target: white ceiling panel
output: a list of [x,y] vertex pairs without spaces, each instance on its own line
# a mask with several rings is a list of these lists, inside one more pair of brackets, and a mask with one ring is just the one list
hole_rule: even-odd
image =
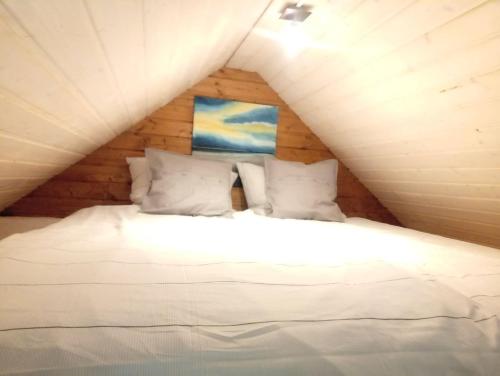
[[269,0],[45,0],[6,0],[0,3],[0,209],[5,207],[31,190],[45,180],[77,161],[114,137],[213,71],[222,67],[243,40],[269,4]]
[[[366,0],[358,1],[305,2],[315,5],[312,16],[301,25],[295,25],[303,34],[301,38],[307,41],[300,52],[287,53],[287,25],[274,14],[267,14],[257,25],[228,64],[234,68],[255,68],[328,146],[406,226],[500,247],[500,46],[500,1],[472,0]],[[270,36],[259,40],[259,48],[255,49],[254,34]]]

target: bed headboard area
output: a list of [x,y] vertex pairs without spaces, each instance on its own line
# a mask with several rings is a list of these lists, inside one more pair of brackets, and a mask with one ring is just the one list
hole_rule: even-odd
[[[204,96],[277,106],[279,110],[276,150],[276,158],[308,163],[336,157],[328,149],[257,73],[224,68],[214,73],[174,99],[111,141],[39,187],[34,191],[11,206],[3,213],[8,215],[64,217],[82,208],[98,205],[129,204],[130,176],[125,158],[129,156],[144,156],[144,148],[148,146],[190,155],[192,148],[194,96]],[[344,165],[340,163],[338,182],[338,203],[347,216],[358,216],[398,225],[396,220]],[[233,207],[239,210],[247,208],[242,188],[233,188]]]

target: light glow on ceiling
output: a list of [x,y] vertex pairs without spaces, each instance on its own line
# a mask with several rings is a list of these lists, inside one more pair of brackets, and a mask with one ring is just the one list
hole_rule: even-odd
[[280,35],[280,40],[289,58],[294,58],[307,47],[312,44],[312,42],[307,35],[303,30],[300,24],[294,22],[285,26],[282,31]]
[[293,23],[285,23],[278,31],[273,31],[262,28],[256,28],[254,32],[259,36],[276,41],[284,50],[288,58],[292,59],[298,55],[303,51],[307,49],[331,50],[333,46],[318,42],[311,38],[300,23]]

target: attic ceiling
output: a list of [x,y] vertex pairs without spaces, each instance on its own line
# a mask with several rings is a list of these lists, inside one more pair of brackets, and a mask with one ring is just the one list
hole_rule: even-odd
[[286,1],[270,0],[72,0],[2,0],[0,10],[0,208],[6,207],[52,176],[83,157],[212,72],[224,66],[258,72],[377,197],[408,227],[492,245],[500,245],[500,21],[500,0],[310,0],[314,12],[303,24],[293,25],[277,16]]

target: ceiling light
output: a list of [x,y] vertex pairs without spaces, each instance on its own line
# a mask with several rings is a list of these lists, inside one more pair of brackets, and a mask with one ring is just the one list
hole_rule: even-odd
[[297,3],[287,3],[281,11],[280,15],[280,19],[296,22],[302,22],[306,19],[311,15],[312,6],[302,4],[302,1]]

